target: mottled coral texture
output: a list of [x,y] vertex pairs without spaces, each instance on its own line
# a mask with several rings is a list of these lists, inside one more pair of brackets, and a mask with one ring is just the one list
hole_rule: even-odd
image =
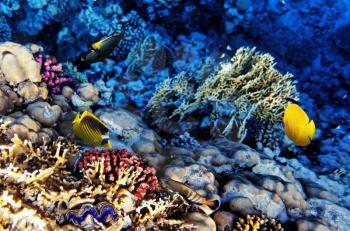
[[72,78],[65,75],[63,71],[62,64],[58,63],[56,58],[52,56],[44,56],[40,54],[35,57],[36,61],[42,65],[41,70],[42,76],[44,80],[48,85],[50,89],[53,94],[57,94],[61,93],[63,86],[64,86],[72,82]]
[[[79,169],[87,170],[93,166],[97,162],[103,162],[103,174],[107,183],[120,182],[126,186],[132,192],[133,192],[137,199],[143,199],[147,193],[159,189],[158,181],[156,175],[155,177],[156,170],[153,168],[145,165],[141,159],[124,149],[118,150],[100,150],[92,149],[94,150],[89,150],[83,153],[83,157],[79,165]],[[125,175],[132,174],[135,178],[130,181],[126,182],[121,182],[121,180]]]

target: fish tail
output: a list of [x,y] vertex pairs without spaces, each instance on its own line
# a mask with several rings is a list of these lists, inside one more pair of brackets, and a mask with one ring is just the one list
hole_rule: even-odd
[[206,205],[211,209],[213,210],[217,210],[219,208],[221,203],[220,204],[220,200],[207,200],[203,203]]
[[112,148],[112,145],[109,139],[108,142],[102,145],[102,147],[107,148]]

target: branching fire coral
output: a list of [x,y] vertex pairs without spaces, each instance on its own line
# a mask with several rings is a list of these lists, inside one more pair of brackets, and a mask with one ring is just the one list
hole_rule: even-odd
[[[210,127],[211,135],[214,136],[218,135],[233,136],[239,140],[243,140],[246,134],[246,122],[253,116],[258,119],[274,122],[281,122],[284,109],[288,103],[286,99],[298,100],[298,95],[295,85],[295,81],[292,80],[292,75],[288,73],[283,75],[274,68],[275,65],[273,57],[268,54],[262,54],[256,51],[255,48],[240,48],[229,62],[224,63],[215,71],[205,76],[198,76],[204,72],[201,70],[196,74],[192,74],[193,77],[187,73],[180,73],[173,80],[167,79],[162,83],[148,105],[148,111],[155,119],[155,125],[160,121],[168,123],[177,119],[184,120],[194,114],[202,116],[202,121],[198,121],[201,127]],[[168,115],[172,120],[164,119],[164,115]],[[202,69],[209,69],[205,65]]]

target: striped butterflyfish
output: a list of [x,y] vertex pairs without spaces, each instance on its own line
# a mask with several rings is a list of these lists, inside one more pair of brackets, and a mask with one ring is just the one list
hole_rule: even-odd
[[82,114],[78,113],[73,121],[73,133],[87,144],[93,146],[101,146],[107,148],[112,148],[109,137],[109,131],[105,123],[98,118],[92,113],[88,111],[84,111]]
[[187,185],[181,182],[173,180],[174,179],[168,178],[162,178],[161,181],[162,186],[174,192],[177,192],[184,197],[189,201],[196,204],[203,205],[203,204],[208,206],[209,208],[213,210],[217,210],[220,206],[220,201],[218,200],[208,200],[200,195],[192,189]]

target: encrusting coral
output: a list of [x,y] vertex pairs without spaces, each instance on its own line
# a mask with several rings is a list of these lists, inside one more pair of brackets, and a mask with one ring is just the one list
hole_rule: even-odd
[[[197,126],[206,127],[210,127],[211,136],[225,135],[239,140],[243,140],[247,132],[246,125],[249,119],[254,117],[260,120],[265,120],[273,122],[281,122],[284,109],[288,103],[287,99],[298,100],[298,95],[295,85],[295,81],[292,80],[292,75],[288,73],[283,75],[274,68],[275,65],[273,57],[268,54],[262,54],[256,51],[255,48],[240,48],[229,62],[222,63],[219,68],[211,73],[200,70],[197,75],[181,72],[174,78],[165,80],[158,88],[148,105],[148,112],[155,118],[153,123],[160,127],[165,123],[170,123],[179,119],[185,121],[194,114],[203,116],[202,121],[197,121]],[[201,68],[209,69],[205,65]],[[166,119],[167,115],[172,119]]]

